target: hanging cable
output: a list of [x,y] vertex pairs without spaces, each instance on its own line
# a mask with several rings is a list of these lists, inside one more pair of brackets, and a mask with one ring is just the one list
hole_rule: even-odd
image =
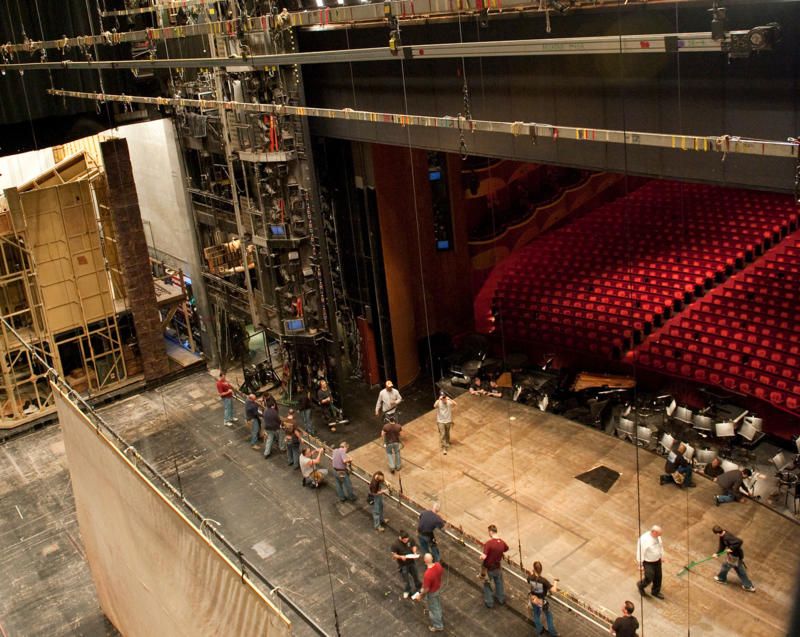
[[[35,0],[35,7],[42,41],[46,40],[38,0]],[[52,72],[51,70],[48,70],[48,74],[50,82],[51,89],[55,88]],[[42,48],[41,53],[41,61],[43,62],[47,60],[47,49]]]
[[[506,424],[508,432],[511,461],[513,493],[519,559],[520,566],[525,570],[525,565],[521,539],[521,524],[516,472],[516,463],[513,439],[513,422],[511,414],[512,406],[509,402],[506,407]],[[492,195],[492,162],[488,157],[486,162],[487,170],[487,201],[490,212],[492,227],[492,233],[493,269],[499,266],[498,253],[498,233],[496,215],[495,199]],[[502,313],[499,322],[494,323],[498,328],[503,366],[507,358],[506,337]],[[487,109],[485,89],[485,82],[483,64],[483,58],[478,58],[481,93],[481,105],[483,109]],[[479,42],[481,38],[480,31],[481,27],[480,22],[476,18],[476,37]],[[464,86],[466,91],[466,73],[464,69]],[[464,58],[462,58],[462,69],[464,62]],[[465,91],[465,106],[467,100]]]
[[341,633],[338,612],[335,599],[334,584],[325,529],[325,527],[322,516],[322,512],[318,488],[315,488],[318,511],[323,551],[325,558],[331,597],[332,603],[332,609],[334,617],[334,625],[337,637],[341,637]]
[[[28,122],[30,127],[33,144],[37,151],[39,148],[29,100],[23,71],[20,71],[19,75],[23,93],[24,100],[28,117]],[[9,4],[6,2],[6,9],[9,21],[9,25],[13,39],[17,39],[13,24],[14,24],[11,14]],[[25,31],[24,25],[20,8],[19,1],[17,0],[16,5],[19,18],[19,23],[22,29],[22,36],[24,40],[28,40]]]

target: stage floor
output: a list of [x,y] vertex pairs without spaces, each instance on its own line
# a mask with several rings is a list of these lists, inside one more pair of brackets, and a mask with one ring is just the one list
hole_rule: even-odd
[[[528,570],[534,560],[541,560],[546,575],[560,578],[561,587],[592,606],[605,608],[613,618],[625,599],[633,600],[645,635],[664,637],[688,634],[707,636],[753,635],[783,637],[787,632],[799,564],[800,525],[752,501],[715,507],[711,497],[719,492],[715,484],[699,476],[697,489],[680,490],[673,485],[658,485],[665,461],[661,457],[588,427],[513,402],[467,395],[457,398],[451,448],[446,456],[440,452],[434,411],[404,425],[403,470],[394,476],[385,473],[394,487],[401,477],[404,494],[422,506],[438,498],[445,520],[475,537],[485,538],[487,525],[494,522],[511,549],[511,559],[522,562]],[[716,523],[742,538],[750,576],[758,590],[755,594],[743,591],[733,570],[725,587],[713,580],[719,566],[716,560],[697,566],[690,575],[676,576],[684,564],[717,551],[717,538],[710,529]],[[636,585],[639,576],[634,557],[637,537],[655,523],[663,527],[665,551],[663,599],[646,598],[643,609]],[[351,452],[357,465],[371,471],[388,466],[380,438]],[[574,478],[601,465],[621,474],[607,493]]]

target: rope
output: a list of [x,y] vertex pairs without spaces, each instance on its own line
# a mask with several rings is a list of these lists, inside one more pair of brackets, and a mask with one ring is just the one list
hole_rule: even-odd
[[[517,535],[518,552],[520,564],[524,570],[524,559],[521,541],[521,527],[516,470],[515,452],[513,441],[513,431],[511,411],[512,405],[509,401],[506,407],[506,422],[508,430],[509,443],[511,454],[512,481],[513,487],[513,497]],[[492,240],[494,268],[499,264],[497,249],[498,237],[497,229],[495,201],[490,191],[486,191],[491,215],[492,227]],[[501,313],[498,330],[500,338],[501,356],[504,363],[507,357],[506,336],[503,321],[503,317]],[[481,90],[481,104],[483,108],[487,109],[485,90],[485,82],[483,66],[483,58],[478,58]],[[492,167],[491,160],[487,159],[487,171],[488,183],[492,184]],[[476,32],[477,40],[480,41],[480,22],[476,19]],[[465,87],[467,83],[465,73],[464,78]]]
[[[20,71],[20,80],[23,91],[24,100],[28,117],[34,148],[38,150],[39,148],[32,116],[27,90],[23,73]],[[6,2],[6,9],[9,21],[9,27],[11,30],[12,37],[16,40],[16,36],[11,15],[9,4]],[[16,5],[22,31],[23,38],[26,38],[25,31],[20,8],[19,1],[17,0]]]
[[[337,636],[341,637],[341,633],[337,608],[335,598],[334,585],[325,530],[325,525],[322,516],[322,512],[318,487],[315,491],[319,518],[323,552],[324,553],[329,583],[334,619],[334,624]],[[337,479],[334,475],[333,480]]]

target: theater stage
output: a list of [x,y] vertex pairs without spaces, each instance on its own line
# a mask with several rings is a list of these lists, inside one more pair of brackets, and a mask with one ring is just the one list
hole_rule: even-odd
[[[511,548],[510,557],[518,563],[520,538],[523,564],[529,570],[534,559],[542,561],[546,575],[561,578],[561,587],[591,606],[605,608],[613,618],[625,599],[634,600],[646,636],[665,637],[689,634],[707,636],[753,635],[782,637],[787,634],[799,559],[800,526],[753,501],[714,507],[712,496],[719,492],[715,484],[699,476],[697,489],[680,490],[673,485],[658,486],[664,458],[598,431],[516,403],[467,394],[457,399],[451,449],[446,457],[440,453],[434,411],[404,426],[402,484],[405,495],[422,506],[437,498],[442,504],[442,516],[451,524],[478,538],[485,539],[487,525],[494,522]],[[717,551],[717,538],[710,529],[717,523],[743,539],[748,571],[758,591],[754,594],[743,591],[733,570],[725,587],[712,580],[719,566],[716,560],[697,566],[690,575],[676,576],[684,564]],[[656,523],[664,529],[665,556],[663,593],[667,599],[645,598],[643,610],[636,588],[635,542],[640,534],[639,513],[642,533]],[[384,470],[392,486],[397,486],[398,477],[388,474],[385,453],[378,439],[352,452],[356,464],[367,471]],[[621,474],[607,493],[574,477],[602,465]]]

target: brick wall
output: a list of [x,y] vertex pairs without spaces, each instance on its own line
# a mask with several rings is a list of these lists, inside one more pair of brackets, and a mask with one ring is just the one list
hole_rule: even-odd
[[112,139],[100,143],[104,161],[109,189],[109,201],[119,257],[128,304],[131,308],[141,356],[145,381],[152,381],[165,375],[169,369],[149,261],[149,257],[129,155],[127,141],[123,139]]

